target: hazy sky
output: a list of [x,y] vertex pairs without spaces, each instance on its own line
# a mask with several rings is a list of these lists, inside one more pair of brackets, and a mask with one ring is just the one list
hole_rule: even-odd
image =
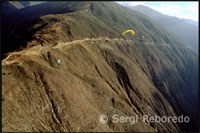
[[191,19],[197,21],[198,21],[198,2],[193,1],[189,2],[191,1],[174,2],[157,2],[155,1],[149,2],[135,1],[137,2],[131,1],[127,2],[116,2],[123,5],[135,6],[136,5],[144,5],[149,7],[157,11],[167,15],[174,16],[180,18]]

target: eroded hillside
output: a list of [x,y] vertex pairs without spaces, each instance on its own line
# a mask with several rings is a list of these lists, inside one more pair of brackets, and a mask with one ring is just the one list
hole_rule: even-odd
[[[139,48],[142,47],[148,48],[146,52],[148,53],[148,49],[155,47],[156,44],[145,44],[129,40],[101,38],[95,39],[87,39],[80,41],[74,41],[70,43],[66,43],[60,44],[52,48],[37,46],[23,52],[13,54],[3,61],[2,71],[3,77],[2,81],[3,89],[2,94],[3,102],[2,115],[4,116],[2,125],[3,131],[151,131],[157,130],[162,131],[180,131],[179,127],[175,124],[170,123],[156,124],[150,125],[139,122],[133,126],[126,124],[117,124],[110,122],[107,124],[101,124],[98,118],[102,113],[112,117],[113,114],[118,114],[131,116],[136,114],[140,116],[145,114],[150,116],[155,114],[167,116],[176,115],[174,110],[168,101],[159,90],[156,85],[160,81],[155,81],[156,75],[151,75],[153,68],[156,73],[160,73],[158,69],[154,68],[156,63],[161,61],[160,59],[150,54],[147,58],[143,56],[144,52]],[[168,63],[162,65],[162,69],[166,69],[174,68],[172,63],[164,54],[160,54],[163,58],[161,63]],[[61,63],[57,64],[56,59],[61,59]],[[170,47],[166,45],[162,45],[163,48]],[[174,70],[175,74],[179,75],[178,71]],[[169,89],[166,82],[165,89]],[[156,51],[161,52],[157,48]],[[151,61],[153,58],[154,62]]]

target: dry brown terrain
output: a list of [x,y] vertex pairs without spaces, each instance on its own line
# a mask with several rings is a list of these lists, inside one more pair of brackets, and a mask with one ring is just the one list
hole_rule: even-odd
[[[132,52],[136,49],[134,41],[129,40],[102,38],[88,39],[59,44],[53,48],[37,46],[21,52],[13,54],[2,61],[3,64],[2,69],[2,117],[3,115],[2,125],[3,131],[158,131],[180,131],[176,124],[168,123],[150,125],[141,121],[133,125],[125,123],[114,123],[110,121],[106,124],[99,123],[99,115],[104,114],[110,117],[115,114],[124,116],[147,115],[152,115],[157,114],[159,109],[159,115],[167,115],[165,116],[175,115],[174,111],[168,102],[153,84],[146,73],[141,66],[146,66],[144,60],[140,54]],[[61,59],[61,63],[57,64],[56,59]],[[11,63],[6,64],[9,60]]]

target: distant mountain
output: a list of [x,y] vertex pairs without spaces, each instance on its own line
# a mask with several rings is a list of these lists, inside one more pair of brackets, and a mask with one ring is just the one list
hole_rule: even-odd
[[[198,53],[198,28],[196,25],[190,24],[184,20],[174,17],[162,14],[146,6],[140,5],[136,5],[138,6],[129,7],[129,8],[139,12],[149,17],[159,24],[168,31],[173,34],[181,40],[185,42],[185,46],[186,45],[190,47],[197,53]],[[191,21],[190,22],[191,24]]]
[[3,14],[9,14],[14,12],[18,10],[19,9],[20,9],[31,6],[36,5],[43,3],[45,2],[37,2],[23,1],[3,1],[2,4],[2,10]]
[[45,3],[44,1],[19,1],[20,4],[21,2],[22,6],[23,4],[25,8],[26,7],[40,4]]
[[188,23],[193,25],[198,26],[198,22],[196,21],[195,21],[188,19],[183,19],[184,21]]
[[[95,30],[86,32],[81,30],[79,34],[84,34],[86,33],[91,36],[96,36],[100,34],[110,37],[121,37],[120,32],[126,29],[133,27],[137,32],[134,38],[146,40],[151,41],[156,43],[159,42],[163,42],[170,43],[172,38],[176,40],[175,38],[171,37],[169,38],[170,35],[167,33],[158,25],[150,19],[146,18],[149,21],[145,21],[144,18],[146,16],[140,17],[142,15],[136,12],[135,13],[138,18],[132,22],[132,27],[129,22],[124,21],[127,19],[120,11],[115,11],[120,15],[116,15],[111,11],[109,11],[103,8],[100,11],[99,7],[95,11],[95,14],[91,18],[92,20],[87,20],[83,19],[84,23],[91,23],[90,25],[98,24],[97,28],[92,28],[96,26],[92,26],[85,27],[90,30]],[[20,40],[24,40],[22,44],[27,41],[27,39],[31,37],[29,33],[33,34],[35,32],[29,32],[31,31],[40,30],[33,28],[29,29],[33,24],[39,21],[41,26],[51,21],[45,17],[43,17],[49,14],[60,14],[77,12],[87,10],[93,11],[93,8],[90,9],[86,6],[82,6],[86,3],[78,2],[80,3],[72,2],[50,2],[37,5],[26,8],[21,9],[15,12],[10,15],[3,17],[3,20],[8,20],[4,23],[8,27],[12,25],[17,25],[14,33],[14,28],[11,28],[12,32],[5,30],[12,34],[16,33],[18,37],[18,41],[13,38],[5,37],[12,44],[13,39],[17,42]],[[121,19],[117,20],[116,22],[112,20],[116,17],[120,18],[121,15]],[[6,45],[4,52],[8,52],[8,48]],[[67,35],[64,40],[71,40]],[[77,39],[80,35],[78,35],[73,37]],[[125,13],[124,8],[119,8]],[[106,22],[110,25],[105,25]],[[132,38],[132,35],[127,37]],[[18,46],[15,42],[16,48]],[[42,19],[37,19],[41,17],[42,16]],[[129,13],[132,10],[128,10]],[[97,21],[94,24],[93,21]],[[143,35],[146,38],[142,38]],[[76,21],[81,21],[80,19]],[[100,26],[101,28],[97,30]],[[140,25],[144,25],[143,27]],[[9,47],[11,48],[15,48],[13,47]],[[135,18],[130,18],[133,19]]]
[[16,1],[3,1],[2,4],[2,12],[5,14],[9,14],[17,10],[18,9],[24,8],[24,6],[20,3]]
[[[17,11],[9,15],[12,21],[17,22],[2,33],[2,52],[6,55],[2,61],[2,128],[3,132],[20,132],[24,131],[31,132],[76,132],[80,131],[93,132],[103,131],[118,132],[166,132],[197,131],[199,126],[198,119],[198,55],[154,21],[148,17],[142,14],[119,5],[113,2],[58,2],[54,1],[24,8]],[[143,115],[154,116],[190,116],[190,123],[184,123],[162,122],[162,123],[143,121],[141,119],[133,125],[122,122],[116,123],[112,121],[112,116],[116,114],[122,116],[137,116],[142,117]],[[98,121],[102,113],[108,116],[108,122],[103,124]],[[133,29],[136,33],[134,36],[128,33],[124,36],[120,35],[126,29]],[[8,21],[5,16],[4,21]]]
[[30,5],[30,1],[17,1],[25,7],[31,6]]
[[[32,4],[31,8],[29,7],[18,10],[17,10],[11,14],[9,15],[3,15],[8,13],[4,12],[6,11],[2,12],[3,20],[2,24],[4,26],[2,27],[7,27],[7,28],[11,26],[16,25],[23,22],[27,21],[32,20],[41,16],[49,14],[60,14],[68,12],[71,12],[75,10],[73,6],[74,3],[72,2],[64,2],[66,3],[58,2],[54,2],[48,3],[42,2],[44,3],[35,4],[34,2],[34,5]],[[27,3],[27,2],[22,3],[25,5]],[[31,4],[29,1],[28,4]],[[5,23],[4,20],[7,20]],[[60,10],[57,9],[60,8]]]
[[7,31],[10,26],[15,25],[21,22],[27,21],[29,17],[30,18],[33,18],[34,14],[29,14],[29,16],[26,16],[24,12],[20,12],[21,9],[23,9],[23,11],[24,11],[30,7],[31,6],[39,5],[43,3],[46,3],[44,2],[40,2],[34,1],[36,2],[26,1],[3,1],[2,4],[2,29],[5,33]]

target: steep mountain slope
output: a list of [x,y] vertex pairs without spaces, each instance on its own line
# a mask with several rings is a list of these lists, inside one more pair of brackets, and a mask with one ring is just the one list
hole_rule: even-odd
[[174,17],[162,14],[148,7],[141,5],[137,5],[139,6],[130,7],[130,9],[132,9],[141,13],[148,16],[149,17],[154,20],[164,28],[168,31],[170,32],[179,38],[179,39],[184,41],[186,45],[190,47],[197,53],[198,53],[198,28],[196,25],[190,24],[184,20]]
[[[61,4],[52,10],[51,14],[26,22],[16,27],[8,37],[13,37],[16,41],[10,41],[6,40],[11,48],[7,51],[14,51],[13,47],[18,48],[23,47],[22,51],[9,53],[7,57],[2,62],[2,127],[3,131],[134,131],[158,131],[162,132],[171,131],[175,132],[180,131],[198,131],[198,107],[196,106],[198,102],[198,56],[194,52],[183,45],[148,18],[114,3],[92,2],[72,2],[73,7],[68,3],[61,6]],[[188,115],[191,119],[189,123],[144,123],[141,119],[136,124],[132,125],[128,123],[115,123],[111,121],[111,117],[115,114],[126,116],[141,116],[145,114],[150,116],[157,115],[161,116]],[[134,29],[137,34],[134,36],[128,35],[123,37],[119,34],[126,29]],[[102,114],[108,115],[109,121],[105,124],[99,123],[99,116]],[[57,64],[56,59],[61,59],[61,63]],[[48,7],[53,6],[48,2]],[[65,9],[66,13],[61,14]]]
[[[26,12],[27,8],[28,10],[30,6],[34,6],[37,5],[37,6],[45,2],[39,2],[23,1],[2,1],[2,13],[1,11],[2,15],[2,29],[4,33],[7,31],[10,26],[18,24],[20,22],[22,22],[27,21],[26,16],[24,12],[24,11]],[[28,15],[29,16],[28,18],[32,16],[35,13],[31,12],[33,13]],[[22,9],[23,12],[22,13],[20,9]]]
[[198,22],[196,21],[195,21],[188,19],[181,19],[188,23],[193,25],[198,26]]
[[[27,21],[30,21],[31,24],[34,23],[35,19],[41,16],[43,16],[49,14],[62,14],[68,12],[74,12],[83,8],[85,8],[85,6],[81,6],[85,3],[83,2],[76,3],[72,2],[46,2],[48,3],[43,3],[38,5],[34,5],[30,7],[24,8],[15,12],[14,12],[11,14],[6,14],[6,12],[2,12],[2,30],[4,34],[2,36],[3,45],[2,48],[3,50],[2,55],[3,57],[3,54],[14,50],[19,47],[18,41],[21,40],[25,41],[24,40],[24,38],[20,37],[20,38],[16,36],[16,33],[14,33],[13,29],[16,29],[11,26],[15,26],[20,27],[17,25]],[[19,29],[19,32],[23,32],[24,29],[28,27],[29,29],[30,24],[25,24],[28,26],[24,26],[23,23],[20,28],[24,28],[22,29]],[[28,36],[30,36],[29,34],[31,33],[31,35],[35,32],[32,29],[33,33],[29,31]],[[26,36],[26,34],[24,34],[21,36]],[[11,45],[13,46],[8,46],[7,44]],[[76,6],[74,6],[72,5],[76,4]],[[38,30],[34,28],[36,31]],[[32,19],[33,21],[33,22],[31,21]],[[25,31],[26,32],[27,34],[27,31]]]
[[[35,5],[35,4],[30,7],[27,7],[20,10],[18,10],[15,12],[14,12],[8,16],[5,16],[5,18],[4,17],[1,19],[6,19],[8,22],[9,23],[5,23],[5,25],[8,25],[8,27],[30,20],[32,20],[41,16],[49,14],[60,14],[68,12],[70,12],[78,10],[82,8],[81,5],[85,4],[83,3],[85,2],[76,3],[76,5],[77,6],[73,6],[75,3],[73,2],[68,2],[70,1],[66,2],[48,2],[40,3],[39,5]],[[2,13],[2,14],[5,14],[5,12]],[[27,3],[26,1],[25,3]],[[4,25],[4,22],[3,24]]]
[[[3,38],[4,45],[2,47],[4,53],[14,50],[23,44],[27,45],[27,42],[33,39],[35,32],[38,32],[37,36],[47,34],[53,34],[48,30],[44,30],[39,33],[41,28],[48,24],[45,28],[50,27],[54,23],[60,21],[65,24],[57,23],[57,24],[62,26],[61,30],[62,34],[57,34],[62,37],[59,39],[52,39],[55,40],[62,40],[66,41],[88,37],[108,36],[109,37],[123,37],[119,34],[123,31],[130,28],[134,28],[137,32],[133,39],[140,39],[156,42],[165,42],[169,43],[173,37],[168,38],[169,34],[167,33],[161,28],[156,24],[150,20],[146,17],[136,12],[132,12],[131,10],[117,6],[110,2],[111,8],[106,10],[107,6],[101,7],[96,4],[91,4],[83,2],[77,2],[79,3],[71,2],[51,2],[42,4],[28,8],[22,9],[17,12],[18,15],[11,15],[12,19],[8,22],[10,22],[22,23],[20,26],[11,29]],[[70,21],[70,17],[54,17],[53,15],[47,15],[47,14],[62,14],[68,12],[70,16],[75,17]],[[46,16],[33,20],[32,19],[39,17],[44,15],[48,16]],[[133,38],[130,35],[126,38]],[[129,17],[129,15],[134,15],[134,17]],[[20,20],[16,18],[24,18]],[[29,22],[23,23],[24,22],[29,20]],[[11,45],[9,48],[7,44]],[[23,13],[23,17],[21,16]],[[141,37],[144,36],[145,38]],[[148,21],[145,20],[148,19]],[[47,23],[50,22],[50,24]],[[52,37],[55,38],[55,36]]]
[[2,1],[2,10],[3,14],[8,14],[13,13],[19,9],[20,9],[31,6],[36,5],[43,3],[44,2],[37,2],[23,1]]
[[24,8],[24,6],[18,2],[14,1],[3,1],[2,4],[2,11],[4,14],[8,14],[13,12],[17,10],[18,9]]

